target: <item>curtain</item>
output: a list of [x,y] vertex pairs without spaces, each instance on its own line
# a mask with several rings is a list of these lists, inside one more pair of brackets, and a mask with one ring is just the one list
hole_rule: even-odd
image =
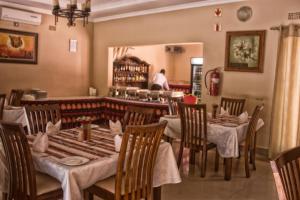
[[281,152],[296,146],[300,144],[300,25],[292,24],[290,26],[281,26],[277,62],[277,66],[274,90],[271,124],[270,158],[277,155]]

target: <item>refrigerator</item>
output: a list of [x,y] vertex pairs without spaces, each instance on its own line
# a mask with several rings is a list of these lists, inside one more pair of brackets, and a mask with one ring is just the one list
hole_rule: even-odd
[[191,58],[191,77],[190,84],[191,82],[190,93],[193,95],[198,97],[198,99],[201,99],[202,89],[201,91],[201,86],[203,75],[202,76],[203,70],[202,71],[203,65],[203,58],[197,57],[193,57],[195,58]]

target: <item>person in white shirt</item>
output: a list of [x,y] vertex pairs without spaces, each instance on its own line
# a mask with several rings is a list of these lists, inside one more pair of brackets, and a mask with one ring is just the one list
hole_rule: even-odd
[[161,69],[160,72],[155,74],[152,81],[153,84],[152,85],[151,90],[160,90],[162,89],[169,90],[169,86],[167,80],[165,76],[165,69]]

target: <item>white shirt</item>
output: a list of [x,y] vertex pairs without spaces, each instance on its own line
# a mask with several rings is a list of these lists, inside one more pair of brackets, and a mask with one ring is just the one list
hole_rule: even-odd
[[167,89],[165,90],[169,90],[169,86],[166,78],[164,74],[160,73],[156,73],[153,78],[153,84],[157,84],[161,86],[161,87]]

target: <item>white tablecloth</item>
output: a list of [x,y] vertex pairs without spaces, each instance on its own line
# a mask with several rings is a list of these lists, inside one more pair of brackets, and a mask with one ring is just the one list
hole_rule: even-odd
[[[207,137],[208,141],[213,143],[217,145],[218,151],[221,157],[227,158],[234,157],[239,157],[239,143],[244,140],[247,132],[248,123],[243,124],[236,127],[226,127],[221,125],[213,124],[208,123],[207,128]],[[166,128],[164,134],[172,138],[181,139],[181,127],[180,118],[160,117],[160,121],[166,120],[168,123]],[[261,128],[265,124],[260,118],[257,126],[257,130]]]
[[[80,166],[76,167],[69,167],[58,163],[54,160],[49,157],[41,157],[36,154],[33,154],[34,163],[37,170],[50,175],[56,178],[62,183],[62,187],[64,192],[64,200],[77,200],[82,199],[82,190],[92,185],[98,181],[102,180],[111,176],[116,173],[117,162],[118,158],[118,154],[113,155],[113,156],[93,161],[85,165]],[[164,143],[160,145],[157,159],[154,170],[153,186],[156,187],[161,186],[165,184],[173,184],[181,182],[180,174],[179,173],[174,155],[171,145],[168,143]]]
[[24,107],[16,107],[13,109],[5,109],[4,107],[3,114],[3,121],[9,122],[20,123],[24,126],[23,127],[27,126],[27,128],[29,124],[25,109]]

